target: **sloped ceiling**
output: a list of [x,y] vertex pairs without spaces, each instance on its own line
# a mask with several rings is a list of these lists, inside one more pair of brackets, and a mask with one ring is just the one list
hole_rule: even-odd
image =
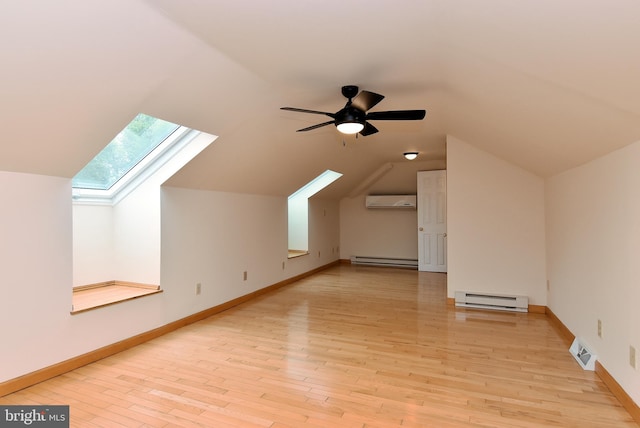
[[[445,135],[451,134],[543,177],[551,176],[640,139],[640,55],[636,55],[640,32],[640,3],[636,1],[469,0],[363,1],[293,1],[261,2],[200,0],[22,1],[5,5],[0,16],[0,46],[4,60],[0,72],[0,170],[72,177],[140,111],[220,136],[218,140],[167,182],[182,187],[286,196],[329,167],[346,175],[332,186],[332,197],[345,196],[385,163],[401,162],[402,151],[417,150],[422,161],[445,159]],[[294,130],[324,121],[324,117],[283,111],[278,107],[291,106],[333,112],[345,105],[339,88],[348,83],[387,96],[374,110],[427,109],[427,119],[419,122],[375,122],[380,133],[363,138],[343,137],[331,126],[300,134]]]

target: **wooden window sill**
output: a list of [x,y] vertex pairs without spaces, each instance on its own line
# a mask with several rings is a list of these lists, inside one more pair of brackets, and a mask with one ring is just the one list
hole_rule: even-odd
[[303,256],[309,254],[309,252],[305,250],[290,250],[292,249],[288,250],[288,257],[289,259]]
[[162,292],[160,286],[120,281],[108,281],[102,283],[73,287],[72,307],[71,314],[75,314],[118,303]]

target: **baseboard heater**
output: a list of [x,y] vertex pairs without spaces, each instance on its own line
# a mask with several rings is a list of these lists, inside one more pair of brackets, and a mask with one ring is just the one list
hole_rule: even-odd
[[395,267],[399,267],[417,269],[418,265],[418,260],[414,259],[389,258],[377,257],[354,256],[350,257],[351,264],[360,265],[380,266]]
[[524,312],[528,312],[528,297],[524,296],[515,296],[476,292],[469,292],[455,291],[455,306],[460,307],[483,309],[487,309],[507,311]]

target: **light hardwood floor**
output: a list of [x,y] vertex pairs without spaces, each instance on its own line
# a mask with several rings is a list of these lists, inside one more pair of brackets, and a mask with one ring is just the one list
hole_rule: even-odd
[[583,371],[569,354],[565,343],[545,315],[463,310],[446,305],[446,275],[399,269],[340,265],[124,352],[2,398],[0,404],[70,404],[72,427],[324,427],[609,427],[638,427],[594,372]]

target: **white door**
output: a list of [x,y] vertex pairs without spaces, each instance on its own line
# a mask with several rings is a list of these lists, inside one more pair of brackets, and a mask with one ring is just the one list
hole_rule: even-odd
[[447,236],[446,207],[446,170],[430,171],[418,172],[417,197],[418,231],[418,267],[419,271],[447,272]]

